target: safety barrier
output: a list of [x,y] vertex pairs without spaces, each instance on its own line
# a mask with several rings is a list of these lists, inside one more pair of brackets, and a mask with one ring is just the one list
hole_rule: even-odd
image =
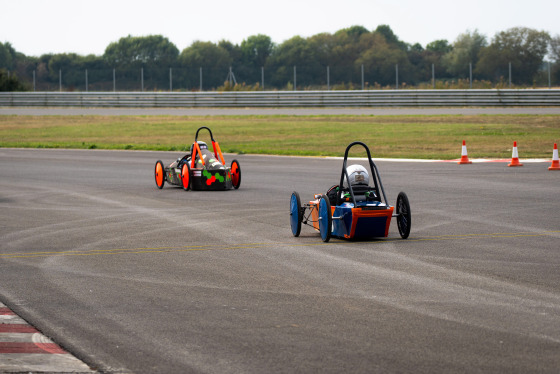
[[201,107],[458,107],[556,106],[560,106],[560,89],[493,89],[481,90],[469,89],[467,90],[373,90],[351,91],[267,91],[235,92],[0,92],[0,106],[5,107],[178,107],[184,108]]

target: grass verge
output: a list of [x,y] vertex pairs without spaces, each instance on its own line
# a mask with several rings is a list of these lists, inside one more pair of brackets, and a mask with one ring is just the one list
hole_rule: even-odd
[[[373,157],[396,158],[453,159],[460,157],[462,139],[466,140],[470,158],[510,158],[514,139],[517,143],[521,158],[551,158],[553,142],[560,142],[560,115],[472,115],[408,116],[23,116],[9,115],[0,117],[0,147],[120,149],[185,151],[194,140],[196,130],[203,125],[211,129],[223,152],[286,155],[341,156],[348,144],[353,141],[363,141],[369,146]],[[201,133],[200,140],[210,141],[206,131]]]

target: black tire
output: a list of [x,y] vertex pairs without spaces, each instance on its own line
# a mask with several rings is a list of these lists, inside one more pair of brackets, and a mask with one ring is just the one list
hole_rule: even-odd
[[397,224],[400,236],[404,239],[408,238],[411,228],[411,213],[409,201],[407,195],[403,192],[399,192],[397,199],[396,208],[397,218]]
[[330,201],[327,195],[322,194],[320,198],[319,203],[319,209],[318,213],[319,221],[319,229],[321,237],[324,242],[329,242],[332,232],[332,214]]
[[303,215],[300,196],[299,196],[298,192],[294,191],[291,196],[290,203],[290,223],[291,229],[293,236],[297,237],[300,235],[302,223]]
[[182,166],[181,171],[181,176],[180,174],[181,180],[181,184],[182,188],[186,191],[190,190],[191,186],[191,178],[190,167],[186,161]]
[[156,186],[161,190],[164,186],[166,177],[165,174],[165,169],[162,161],[158,160],[155,165],[154,170],[154,174]]
[[238,161],[234,159],[233,161],[232,159],[231,165],[232,183],[234,189],[238,189],[240,187],[241,181],[241,170],[240,165]]

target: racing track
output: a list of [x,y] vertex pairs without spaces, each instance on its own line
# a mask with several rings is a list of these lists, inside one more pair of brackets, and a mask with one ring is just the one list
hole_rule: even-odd
[[407,373],[460,372],[557,373],[560,366],[560,280],[559,173],[548,171],[548,163],[526,163],[522,168],[509,168],[503,163],[474,164],[377,162],[388,197],[394,202],[400,189],[408,193],[414,222],[409,240],[401,240],[393,220],[389,238],[365,242],[350,242],[333,239],[325,245],[311,228],[303,226],[299,239],[291,236],[288,219],[290,193],[296,189],[305,200],[333,185],[339,176],[341,160],[237,155],[243,172],[240,190],[223,192],[188,192],[172,187],[156,190],[152,173],[156,159],[169,163],[180,154],[157,152],[0,149],[0,207],[1,211],[0,300],[57,343],[93,367],[104,371],[146,373],[194,372],[199,373],[353,373],[394,372]]

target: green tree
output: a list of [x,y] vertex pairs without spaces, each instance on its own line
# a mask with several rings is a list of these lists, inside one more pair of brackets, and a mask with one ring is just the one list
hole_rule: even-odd
[[53,54],[48,60],[48,64],[49,78],[54,81],[59,79],[59,72],[63,72],[65,76],[64,83],[67,86],[74,86],[78,85],[78,82],[83,82],[83,71],[81,65],[81,56],[74,53]]
[[18,78],[14,74],[10,74],[4,69],[0,69],[0,91],[6,92],[23,91],[27,91],[27,88],[24,83],[20,82]]
[[250,66],[259,68],[265,66],[266,62],[268,58],[271,54],[274,48],[274,44],[272,42],[270,37],[262,34],[251,36],[246,39],[242,41],[240,47],[243,58],[245,64]]
[[555,37],[551,38],[550,45],[550,56],[553,62],[551,69],[551,74],[553,77],[555,84],[560,84],[560,35],[556,35]]
[[136,37],[130,35],[126,37],[120,38],[118,42],[110,43],[103,56],[108,65],[117,68],[137,68],[142,66],[168,68],[176,64],[179,53],[177,47],[166,38],[160,35],[155,35]]
[[452,51],[453,47],[451,46],[447,40],[443,39],[441,40],[436,40],[431,42],[426,45],[426,50],[438,53],[442,55],[451,51]]
[[211,42],[194,41],[192,45],[184,49],[181,53],[179,59],[182,65],[188,67],[223,67],[228,68],[231,64],[231,58],[227,50]]
[[491,44],[480,51],[480,57],[476,67],[475,72],[487,79],[492,79],[496,80],[502,77],[507,77],[509,72],[509,63],[511,63],[512,69],[512,80],[517,83],[528,84],[532,83],[535,76],[541,67],[544,57],[547,52],[550,36],[547,32],[521,27],[516,27],[499,33],[494,37]]
[[217,45],[219,47],[223,49],[228,52],[229,56],[232,66],[241,66],[244,62],[243,54],[240,46],[229,41],[225,40],[221,40]]
[[414,82],[427,82],[431,80],[432,76],[432,64],[437,64],[438,60],[437,54],[431,51],[426,50],[419,43],[415,43],[409,47],[407,52],[408,58],[412,66],[414,77]]
[[38,57],[26,56],[20,53],[17,53],[13,63],[13,70],[20,80],[30,85],[31,88],[33,71],[35,71],[40,64]]
[[453,49],[445,54],[442,59],[442,62],[447,71],[452,75],[457,77],[464,78],[469,76],[469,64],[472,64],[473,68],[477,64],[480,51],[487,46],[487,38],[476,30],[473,32],[467,31],[467,32],[459,35],[453,45]]
[[107,65],[103,57],[92,55],[83,56],[73,53],[63,53],[51,55],[41,56],[41,61],[48,67],[48,78],[46,78],[52,87],[58,87],[60,77],[62,85],[67,89],[85,89],[85,72],[87,69],[88,75],[88,89],[108,90],[112,85],[112,68]]
[[242,41],[241,46],[232,49],[231,55],[236,76],[239,82],[255,83],[260,82],[261,74],[261,68],[265,66],[269,57],[274,49],[274,44],[269,36],[260,34],[256,35],[253,35]]
[[339,30],[334,34],[331,42],[332,46],[330,50],[329,64],[330,68],[331,82],[335,84],[342,84],[343,87],[350,87],[361,84],[361,64],[356,65],[356,61],[360,58],[361,54],[370,47],[370,42],[372,34],[368,30],[361,26],[354,26]]
[[560,35],[556,35],[555,37],[551,38],[550,43],[550,55],[553,61],[560,63]]
[[294,85],[294,65],[296,68],[296,87],[308,86],[319,83],[319,76],[326,75],[318,61],[312,45],[308,40],[300,36],[296,36],[285,41],[276,48],[275,48],[268,61],[268,70],[272,72],[270,81],[273,86],[278,87],[283,87],[287,85]]
[[126,37],[120,38],[118,42],[110,43],[106,49],[103,58],[109,68],[115,68],[118,76],[117,79],[119,86],[126,89],[138,89],[142,80],[144,90],[157,89],[169,87],[169,69],[177,65],[177,61],[179,54],[178,48],[165,37],[158,35],[153,35],[137,37],[130,35]]
[[408,45],[404,42],[399,40],[399,39],[388,25],[379,25],[374,32],[383,35],[383,36],[387,42],[388,43],[394,45],[403,50],[407,50],[408,49]]
[[383,34],[376,32],[372,34],[363,35],[360,41],[361,51],[360,55],[354,62],[356,69],[360,68],[363,65],[367,75],[366,79],[370,84],[391,85],[395,84],[396,80],[396,65],[398,65],[399,71],[399,81],[402,82],[408,81],[409,84],[412,80],[411,65],[406,52],[399,47],[398,43],[389,43]]
[[11,45],[11,44],[7,42],[5,43],[0,43],[0,68],[8,69],[9,70],[13,69],[14,65],[14,61],[16,57],[16,53],[14,49]]
[[351,66],[358,57],[365,46],[360,44],[361,40],[371,34],[368,30],[361,26],[353,26],[351,27],[339,30],[334,35],[334,45],[331,53],[334,60],[334,65],[341,66],[347,64]]
[[351,38],[355,41],[358,41],[363,34],[368,34],[369,30],[362,26],[358,25],[354,25],[354,26],[339,30],[339,32],[343,32],[345,33]]
[[333,53],[336,47],[340,45],[339,41],[337,37],[329,33],[321,33],[312,36],[307,40],[311,49],[314,50],[315,55],[317,60],[321,62],[323,66],[327,66],[335,64]]
[[[438,71],[437,78],[447,78],[446,70],[444,67],[443,59],[445,55],[453,50],[453,46],[450,45],[448,41],[444,39],[440,39],[431,42],[426,45],[426,49],[423,55],[424,60],[425,64],[424,69],[425,72],[428,64],[429,64],[430,71],[432,63],[434,66],[434,70],[437,66]],[[425,73],[424,77],[427,75]]]
[[188,70],[188,80],[187,85],[190,87],[198,87],[199,81],[199,69],[203,68],[203,87],[217,87],[222,85],[228,76],[229,69],[232,65],[232,59],[228,51],[224,48],[211,42],[194,41],[192,45],[184,49],[179,56],[179,60],[182,67]]

